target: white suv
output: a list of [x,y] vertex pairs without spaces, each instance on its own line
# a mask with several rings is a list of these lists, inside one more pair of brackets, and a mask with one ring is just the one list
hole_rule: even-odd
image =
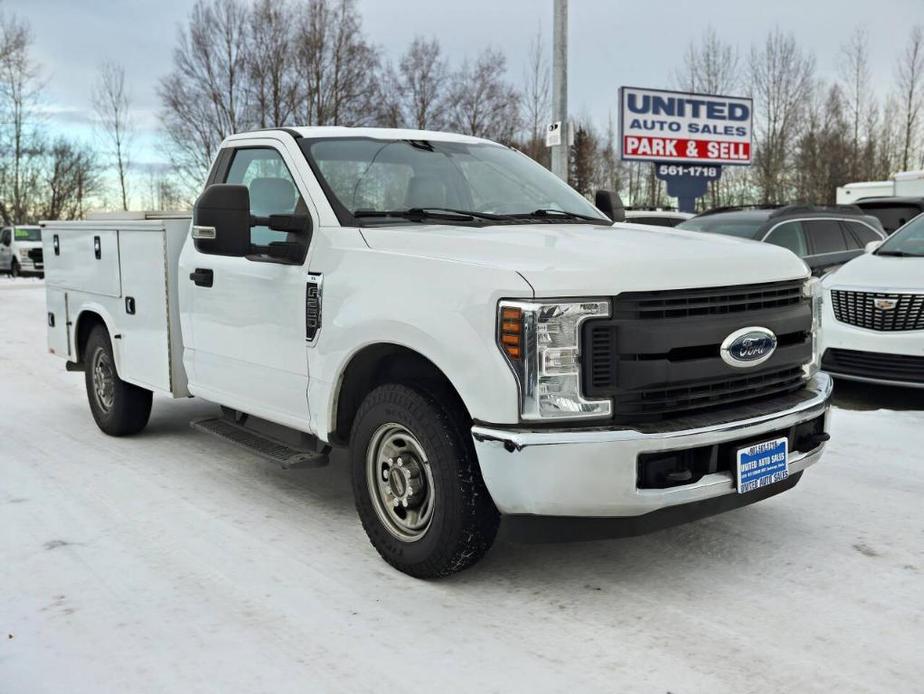
[[844,379],[920,387],[924,387],[924,213],[907,224],[882,244],[869,244],[869,253],[854,260],[823,280],[825,304],[822,314],[821,342],[822,368],[833,375]]

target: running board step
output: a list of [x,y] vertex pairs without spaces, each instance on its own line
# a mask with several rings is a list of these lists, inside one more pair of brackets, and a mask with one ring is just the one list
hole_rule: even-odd
[[322,452],[297,447],[273,437],[235,423],[224,417],[194,420],[191,425],[194,429],[214,436],[267,460],[280,464],[283,469],[288,469],[325,466],[330,461],[326,449]]

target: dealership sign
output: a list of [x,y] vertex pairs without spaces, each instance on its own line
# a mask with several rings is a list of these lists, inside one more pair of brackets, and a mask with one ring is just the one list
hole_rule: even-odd
[[621,154],[622,160],[665,162],[680,164],[747,165],[751,163],[752,99],[626,87],[620,89],[620,116]]

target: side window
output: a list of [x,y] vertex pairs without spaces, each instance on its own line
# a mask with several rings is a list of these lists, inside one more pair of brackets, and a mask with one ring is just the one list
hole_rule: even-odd
[[787,222],[775,228],[766,239],[766,242],[783,247],[788,249],[800,257],[804,257],[808,255],[808,251],[805,237],[801,223],[797,221]]
[[810,220],[802,223],[811,241],[812,255],[828,253],[844,252],[848,247],[843,230],[837,220]]
[[880,236],[867,226],[858,222],[847,221],[843,222],[855,238],[858,244],[856,248],[864,248],[868,243],[882,240]]
[[[248,148],[236,150],[224,182],[230,184],[245,185],[249,190],[250,196],[251,214],[257,216],[268,216],[272,214],[307,214],[307,207],[299,193],[294,181],[279,152],[270,148]],[[289,240],[287,232],[274,231],[264,226],[256,226],[251,229],[251,243],[256,246],[267,246],[273,242],[280,242]]]
[[4,228],[0,234],[0,242],[4,245],[9,245],[11,242],[11,234],[9,228]]

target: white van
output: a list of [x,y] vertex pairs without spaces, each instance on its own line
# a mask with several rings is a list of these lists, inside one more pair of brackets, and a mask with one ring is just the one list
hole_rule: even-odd
[[41,230],[40,226],[11,226],[0,229],[0,272],[7,272],[13,277],[28,275],[35,275],[44,278],[44,269]]

